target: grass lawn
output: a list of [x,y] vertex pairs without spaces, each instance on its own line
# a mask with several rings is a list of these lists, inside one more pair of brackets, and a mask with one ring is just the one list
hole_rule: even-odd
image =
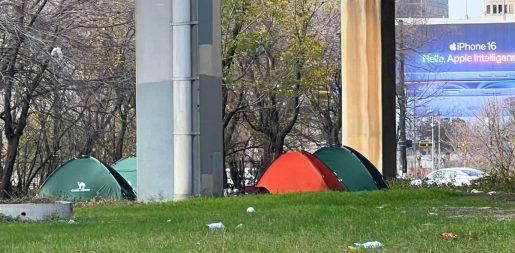
[[[196,198],[180,202],[143,204],[127,203],[87,205],[76,207],[74,211],[74,223],[55,221],[32,223],[0,221],[0,252],[245,252],[515,252],[515,204],[514,200],[492,199],[488,197],[435,189],[400,189],[385,191],[344,193],[336,192],[250,196],[205,199]],[[378,249],[352,249],[353,242],[381,241],[384,246]],[[222,221],[226,228],[219,230],[210,230],[205,224]],[[439,234],[445,231],[455,232],[458,237],[453,240],[443,239]],[[252,215],[247,215],[246,210],[250,205],[257,211]]]

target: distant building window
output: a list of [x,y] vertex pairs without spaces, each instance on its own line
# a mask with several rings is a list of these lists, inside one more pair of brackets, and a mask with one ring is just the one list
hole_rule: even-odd
[[489,14],[490,14],[490,5],[487,5],[486,8],[486,13]]
[[498,13],[503,13],[503,6],[502,5],[498,5]]
[[497,14],[497,5],[493,5],[493,9],[492,13],[495,14]]

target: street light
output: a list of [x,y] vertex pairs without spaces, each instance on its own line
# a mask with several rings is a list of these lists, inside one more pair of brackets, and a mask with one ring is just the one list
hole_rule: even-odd
[[[435,133],[434,129],[435,125],[435,116],[431,115],[431,124],[430,122],[431,130],[431,143],[433,144],[431,147],[431,171],[435,171],[435,169],[437,169],[441,167],[441,144],[440,146],[441,140],[441,124],[440,120],[436,120],[438,128],[437,130],[438,144],[438,152],[436,158],[435,155]],[[435,157],[437,161],[435,167]],[[427,112],[432,114],[432,111]]]

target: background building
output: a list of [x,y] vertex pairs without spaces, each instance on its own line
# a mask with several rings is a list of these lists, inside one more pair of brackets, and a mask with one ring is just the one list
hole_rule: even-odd
[[486,0],[485,3],[486,11],[486,15],[496,15],[509,14],[513,14],[514,12],[515,0]]
[[449,9],[448,0],[398,0],[396,6],[396,17],[399,18],[447,18],[449,15]]

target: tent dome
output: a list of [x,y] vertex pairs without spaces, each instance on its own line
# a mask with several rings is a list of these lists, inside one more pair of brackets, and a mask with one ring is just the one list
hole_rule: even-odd
[[348,191],[375,190],[388,187],[387,186],[379,172],[372,163],[357,151],[349,147],[343,146],[345,147],[325,147],[318,150],[313,154],[330,168],[336,175]]
[[256,185],[256,186],[265,188],[271,193],[301,192],[310,191],[338,190],[342,191],[345,189],[336,176],[329,168],[313,155],[304,151],[289,151],[280,156],[269,166]]
[[135,199],[135,195],[131,187],[123,177],[112,168],[93,157],[87,156],[82,156],[70,160],[66,162],[54,171],[45,181],[42,185],[39,192],[39,196],[69,201],[82,201],[94,199],[114,199],[118,200],[125,199]]
[[133,156],[131,156],[118,160],[114,165],[113,163],[112,168],[116,170],[127,182],[132,188],[135,193],[137,193],[137,158]]

